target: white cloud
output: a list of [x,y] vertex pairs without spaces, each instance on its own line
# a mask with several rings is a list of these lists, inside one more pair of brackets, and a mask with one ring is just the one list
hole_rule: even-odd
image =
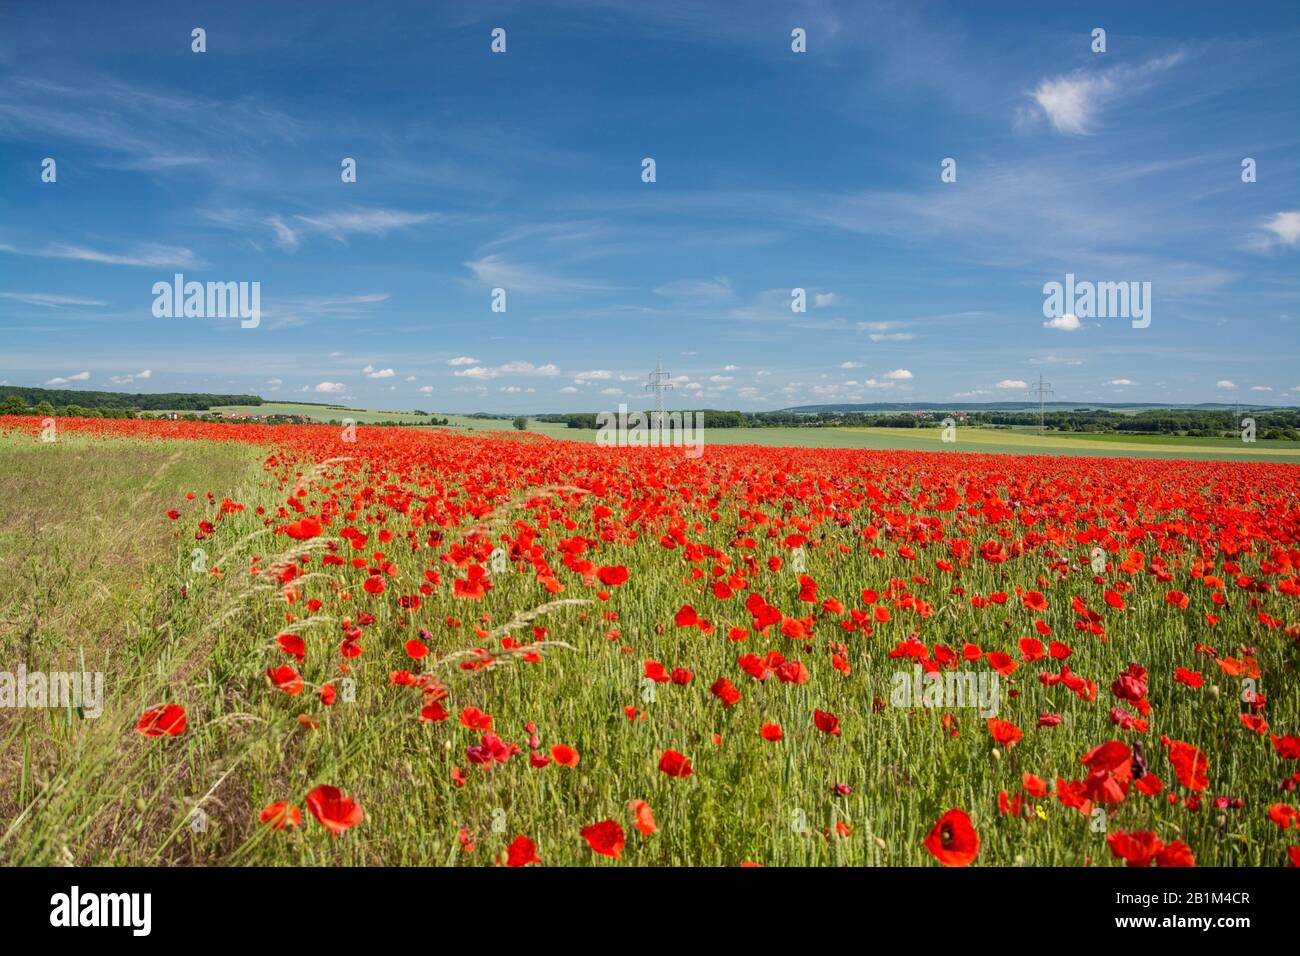
[[899,332],[893,333],[873,333],[869,335],[869,340],[876,343],[883,342],[891,342],[910,341],[916,337],[913,333]]
[[610,396],[621,396],[625,394],[623,390],[613,387],[612,387],[601,390],[600,394]]
[[577,388],[573,386],[566,386],[559,389],[559,392],[563,394],[574,394],[578,392]]
[[1300,211],[1284,211],[1276,214],[1269,220],[1263,223],[1263,228],[1272,234],[1274,238],[1268,240],[1268,244],[1284,244],[1290,246],[1295,246],[1300,243]]
[[38,250],[32,250],[6,245],[0,245],[0,251],[40,257],[90,262],[113,265],[123,265],[156,268],[197,268],[206,264],[187,248],[148,243],[136,247],[133,251],[124,253],[108,253],[84,247],[65,244],[50,244]]
[[480,359],[466,356],[459,356],[447,360],[446,364],[450,366],[469,366],[479,364]]
[[606,380],[614,378],[613,372],[606,370],[592,370],[577,373],[575,376],[575,381],[600,380]]
[[267,380],[265,384],[274,386],[278,386],[283,384],[281,379],[277,378],[274,378]]
[[[347,211],[334,212],[319,216],[308,216],[296,215],[295,219],[336,240],[343,241],[350,232],[374,236],[382,236],[392,230],[424,222],[434,217],[432,213],[413,213],[396,210],[377,208],[364,208]],[[285,239],[283,231],[287,230],[283,223],[271,223],[278,233],[278,241]],[[291,241],[296,245],[296,237]]]
[[404,382],[412,382],[417,380],[417,376],[413,375],[409,375],[404,378]]
[[296,249],[300,243],[296,231],[286,224],[278,214],[265,219],[265,224],[271,227],[275,235],[276,244],[283,249],[291,251]]
[[844,361],[839,367],[842,369],[854,369],[863,367],[863,363],[851,361]]
[[118,376],[112,376],[110,379],[111,384],[122,385],[130,384],[137,380],[148,380],[152,374],[151,370],[146,369],[140,372],[132,374],[126,374]]
[[548,274],[538,269],[510,262],[498,254],[491,254],[479,259],[464,263],[478,282],[486,286],[504,288],[513,293],[517,291],[541,295],[600,290],[606,288],[601,285],[555,275]]
[[712,383],[719,383],[734,381],[734,376],[713,375],[708,377],[708,381]]
[[896,369],[885,373],[884,377],[889,379],[898,380],[909,380],[913,378],[911,371],[906,369]]
[[720,276],[710,280],[679,280],[665,284],[653,290],[658,295],[679,299],[694,299],[712,301],[722,301],[730,298],[733,294],[730,281],[726,276]]
[[463,377],[479,379],[492,379],[508,374],[515,374],[549,377],[557,376],[560,372],[558,367],[553,364],[549,364],[538,366],[529,362],[513,361],[495,367],[473,366],[452,373],[457,377]]
[[321,382],[314,387],[313,391],[320,393],[334,393],[342,391],[346,387],[344,383],[330,382]]
[[1003,390],[1022,389],[1028,389],[1028,383],[1022,380],[1015,380],[1005,379],[997,383],[996,387]]
[[889,380],[883,381],[873,378],[869,378],[862,384],[866,387],[876,389],[890,389],[896,386],[896,382]]
[[1134,382],[1125,378],[1118,378],[1107,381],[1105,384],[1109,386],[1132,386]]
[[376,369],[372,365],[368,365],[363,369],[363,373],[370,379],[384,379],[394,377],[396,373],[392,368]]
[[1252,386],[1251,389],[1252,391],[1261,392],[1272,392],[1273,388],[1269,386]]
[[1095,125],[1097,113],[1106,102],[1132,92],[1153,75],[1174,66],[1184,58],[1180,51],[1147,62],[1136,67],[1120,67],[1101,72],[1076,71],[1066,75],[1043,78],[1030,95],[1058,132],[1076,135],[1090,134]]
[[815,307],[823,307],[833,305],[836,301],[836,296],[834,292],[828,293],[818,293],[814,295],[814,303]]
[[1067,332],[1071,332],[1081,330],[1082,326],[1077,317],[1071,313],[1066,314],[1051,319],[1043,323],[1043,327]]
[[84,371],[65,377],[55,377],[45,382],[45,386],[55,386],[67,384],[71,382],[86,381],[91,377],[89,371]]
[[538,366],[528,362],[514,361],[503,364],[500,368],[503,372],[508,373],[545,376],[549,377],[558,375],[561,371],[555,364],[547,364]]
[[1229,380],[1220,380],[1216,382],[1216,387],[1221,389],[1230,390],[1236,389],[1237,385],[1233,382]]
[[52,294],[36,293],[7,292],[0,294],[0,299],[9,299],[31,305],[36,305],[53,308],[64,306],[104,306],[108,304],[104,301]]
[[727,372],[737,371],[739,367],[733,364],[723,365],[722,371]]
[[426,385],[418,388],[418,392],[425,394],[431,394],[434,390],[433,386]]

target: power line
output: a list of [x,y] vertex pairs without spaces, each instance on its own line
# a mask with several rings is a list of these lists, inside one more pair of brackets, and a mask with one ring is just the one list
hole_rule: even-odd
[[644,388],[648,391],[655,391],[656,409],[655,428],[661,428],[664,414],[664,406],[663,393],[675,387],[668,380],[670,376],[668,372],[662,369],[661,359],[657,359],[657,368],[650,372],[648,381]]
[[1041,372],[1038,381],[1035,385],[1030,386],[1029,390],[1030,394],[1038,398],[1040,405],[1040,432],[1045,431],[1045,397],[1054,395],[1051,384],[1044,382]]

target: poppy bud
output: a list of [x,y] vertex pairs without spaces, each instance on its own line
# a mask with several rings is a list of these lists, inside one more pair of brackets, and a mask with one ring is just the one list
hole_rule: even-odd
[[1216,684],[1209,687],[1209,696],[1211,700],[1216,702],[1219,700],[1221,692],[1219,687]]
[[993,748],[990,753],[991,758],[995,761],[1000,761],[1002,757],[1001,751],[997,748]]

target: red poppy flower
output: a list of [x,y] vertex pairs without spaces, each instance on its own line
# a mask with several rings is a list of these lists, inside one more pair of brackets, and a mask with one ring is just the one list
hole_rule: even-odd
[[1107,836],[1107,843],[1113,855],[1126,861],[1126,866],[1142,868],[1149,867],[1164,846],[1155,833],[1150,831],[1126,832],[1118,829]]
[[421,709],[420,718],[422,722],[441,722],[447,719],[451,715],[438,700],[431,703],[427,704]]
[[617,586],[626,582],[629,577],[628,569],[624,566],[619,565],[617,566],[603,566],[598,569],[597,576],[601,583],[607,586]]
[[742,699],[741,693],[728,678],[718,678],[710,688],[710,692],[721,700],[724,706],[729,708]]
[[1023,733],[1019,727],[1012,723],[991,717],[987,722],[988,729],[995,742],[1000,745],[1010,747],[1022,739]]
[[676,614],[674,620],[675,624],[679,627],[686,627],[699,625],[699,618],[697,612],[691,605],[687,604],[681,607]]
[[964,810],[950,809],[937,822],[924,840],[925,848],[945,866],[966,866],[973,862],[979,852],[980,841],[968,815]]
[[1294,823],[1300,828],[1300,810],[1283,803],[1270,804],[1267,810],[1267,817],[1279,827],[1285,830],[1290,828]]
[[468,729],[479,731],[491,731],[493,724],[493,718],[476,707],[471,706],[463,709],[460,716],[460,723]]
[[1208,787],[1208,762],[1204,753],[1194,746],[1182,741],[1170,741],[1168,745],[1168,758],[1181,785],[1198,792]]
[[542,862],[536,854],[536,848],[533,842],[524,835],[519,835],[508,845],[506,865],[510,867],[520,867]]
[[819,710],[814,710],[814,723],[817,729],[823,732],[837,737],[841,736],[840,719],[837,715]]
[[287,535],[295,540],[307,540],[320,534],[322,529],[320,522],[313,518],[304,518],[285,525],[283,529]]
[[635,828],[644,836],[648,836],[656,832],[657,828],[650,805],[645,800],[635,799],[629,802],[629,809],[633,815]]
[[578,751],[572,747],[564,744],[558,744],[550,747],[550,754],[557,764],[572,768],[578,765],[580,757]]
[[663,752],[658,765],[659,770],[671,777],[678,778],[686,778],[692,776],[693,772],[690,760],[680,753],[671,749]]
[[344,831],[353,827],[360,823],[363,817],[362,807],[349,796],[344,796],[337,788],[327,785],[319,785],[306,796],[307,807],[314,817],[336,837]]
[[1300,736],[1282,736],[1272,735],[1271,740],[1274,748],[1278,755],[1284,759],[1300,759]]
[[760,730],[760,736],[765,740],[769,742],[778,742],[783,739],[783,732],[779,725],[772,723],[764,723]]
[[184,708],[176,704],[169,704],[162,707],[148,710],[140,718],[137,724],[137,731],[148,737],[177,736],[185,731],[187,724],[187,716]]
[[259,815],[259,820],[270,825],[273,829],[283,830],[289,827],[297,828],[301,822],[301,813],[300,809],[283,801],[277,801],[267,806]]
[[285,633],[277,636],[277,643],[281,650],[301,661],[305,660],[306,647],[304,641],[300,636],[290,633]]
[[621,853],[625,845],[625,833],[621,825],[616,820],[606,820],[583,827],[580,834],[595,853],[617,859],[621,858]]
[[290,665],[283,665],[277,668],[267,668],[266,675],[271,684],[290,696],[295,696],[302,692],[305,686],[301,677]]
[[1040,592],[1031,590],[1025,593],[1022,598],[1024,606],[1035,612],[1041,612],[1045,610],[1049,607],[1049,603],[1045,596]]

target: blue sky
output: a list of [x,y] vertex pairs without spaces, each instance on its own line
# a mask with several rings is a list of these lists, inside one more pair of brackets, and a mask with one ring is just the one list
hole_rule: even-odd
[[[1295,4],[745,3],[609,2],[312,4],[8,4],[0,20],[0,382],[145,391],[199,390],[441,412],[599,410],[642,399],[645,374],[659,356],[676,380],[670,406],[764,409],[817,402],[1016,400],[1041,372],[1062,400],[1293,403],[1300,400],[1300,12]],[[1091,281],[1151,282],[1152,324],[1141,330],[1116,317],[1045,325],[1043,285],[1069,274]],[[152,286],[180,272],[189,280],[260,282],[263,317],[255,329],[226,318],[154,318]],[[207,30],[207,53],[191,52],[192,28]],[[506,53],[490,52],[492,28],[506,29]],[[790,51],[794,27],[807,30],[807,53]],[[342,158],[357,160],[357,182],[341,182]],[[492,288],[506,289],[506,313],[490,311]],[[942,159],[956,159],[957,182],[940,181]],[[41,182],[43,158],[57,160],[57,182]],[[1106,53],[1092,53],[1092,28],[1106,29]],[[807,312],[791,312],[794,287],[807,290]],[[654,157],[657,182],[642,183],[642,158]],[[1257,182],[1241,182],[1244,157],[1257,161]]]

